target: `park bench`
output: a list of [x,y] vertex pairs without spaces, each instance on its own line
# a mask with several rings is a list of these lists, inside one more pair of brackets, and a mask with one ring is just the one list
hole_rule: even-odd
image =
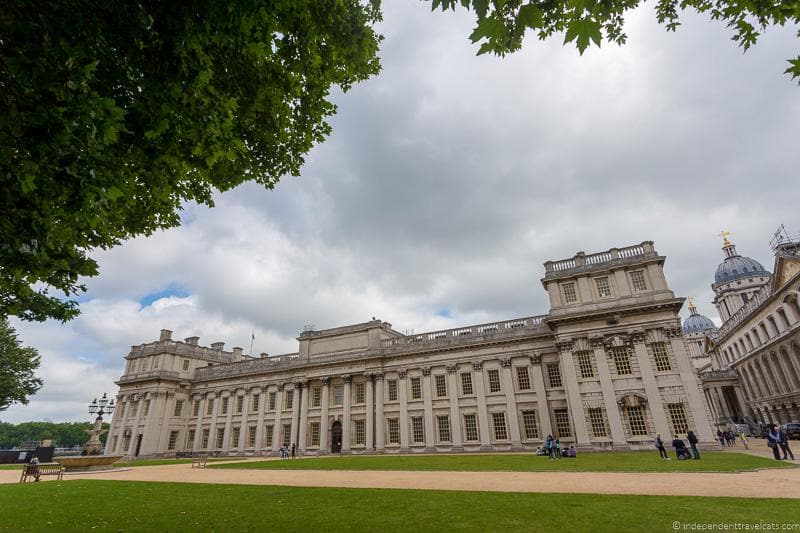
[[208,455],[199,455],[192,458],[191,468],[199,468],[205,468],[208,460]]
[[65,469],[62,464],[55,462],[53,463],[41,463],[37,465],[33,465],[27,464],[23,465],[22,474],[20,479],[20,483],[24,483],[31,480],[36,480],[36,476],[57,476],[57,480],[62,480],[63,474]]

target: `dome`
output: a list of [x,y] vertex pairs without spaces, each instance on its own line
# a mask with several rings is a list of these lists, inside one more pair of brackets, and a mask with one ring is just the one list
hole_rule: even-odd
[[690,317],[685,320],[683,324],[683,333],[688,334],[702,332],[709,330],[715,330],[717,329],[714,323],[707,317],[701,314],[693,313]]
[[760,263],[751,258],[743,256],[736,255],[726,258],[718,267],[715,274],[715,284],[721,284],[739,278],[757,276],[769,276],[770,274]]

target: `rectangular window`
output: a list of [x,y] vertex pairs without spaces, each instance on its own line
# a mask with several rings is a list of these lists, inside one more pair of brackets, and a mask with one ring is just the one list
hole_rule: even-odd
[[319,387],[316,387],[312,388],[312,407],[320,407],[321,405],[321,399],[322,389]]
[[266,425],[265,428],[264,441],[265,447],[270,448],[272,447],[273,443],[274,425]]
[[224,428],[220,428],[216,430],[216,437],[215,448],[220,450],[223,446],[224,440]]
[[257,412],[259,411],[260,403],[260,394],[254,394],[252,397],[251,411],[253,412]]
[[286,393],[286,403],[285,408],[286,410],[290,410],[293,408],[294,390],[288,390]]
[[175,417],[181,416],[182,412],[183,400],[176,400],[174,412],[173,416],[177,416]]
[[397,380],[387,380],[388,388],[388,401],[398,401],[398,391]]
[[221,409],[221,414],[225,415],[226,413],[227,415],[229,401],[229,397],[224,397],[222,398]]
[[632,374],[632,372],[629,349],[624,346],[622,347],[617,347],[611,348],[611,351],[617,375],[628,375]]
[[582,351],[576,353],[581,378],[583,379],[594,378],[594,370],[592,362],[592,352],[586,351]]
[[517,381],[518,386],[519,390],[530,390],[531,388],[529,373],[527,367],[516,367]]
[[130,416],[134,418],[137,414],[139,401],[135,400],[130,403],[130,409],[131,413]]
[[168,445],[168,450],[174,450],[176,447],[179,431],[171,431],[169,436]]
[[311,446],[320,446],[320,422],[312,422],[310,425],[310,436]]
[[155,358],[154,361],[153,367],[154,369],[158,369],[159,367],[159,358]]
[[461,374],[462,394],[466,396],[473,395],[473,391],[472,376],[470,372],[466,372]]
[[669,371],[672,369],[665,343],[661,342],[656,342],[651,344],[657,371]]
[[525,438],[529,440],[539,438],[538,426],[535,411],[522,411],[523,423]]
[[439,442],[451,442],[449,416],[437,416],[437,426],[438,430]]
[[501,387],[499,375],[499,370],[495,369],[488,370],[489,388],[489,393],[496,393],[501,392]]
[[398,418],[391,418],[387,420],[388,434],[388,444],[400,444],[400,427]]
[[559,363],[549,363],[545,366],[547,367],[548,382],[550,388],[557,388],[562,387],[562,382]]
[[365,437],[366,433],[365,428],[365,420],[354,420],[354,445],[365,445]]
[[421,388],[421,381],[419,377],[411,377],[411,383],[412,399],[419,399],[422,397]]
[[609,282],[608,277],[600,277],[595,279],[596,286],[599,297],[611,297],[611,291]]
[[125,434],[123,437],[123,451],[130,449],[129,448],[130,442],[130,434]]
[[436,375],[435,377],[436,391],[437,397],[447,397],[446,376],[444,375]]
[[333,403],[334,406],[340,406],[343,404],[343,400],[344,394],[342,385],[334,386]]
[[272,391],[274,392],[269,392],[268,409],[268,410],[272,412],[276,410],[276,392]]
[[214,398],[209,398],[207,401],[207,407],[206,414],[208,415],[212,415],[213,413],[214,402]]
[[247,447],[249,448],[253,448],[255,447],[256,439],[257,427],[255,426],[249,426],[248,429],[248,434]]
[[244,404],[244,396],[237,396],[236,405],[236,413],[242,413]]
[[183,371],[187,371],[189,370],[190,360],[188,359],[184,359],[182,365],[182,369]]
[[284,424],[283,427],[283,446],[287,447],[288,448],[291,444],[291,425],[289,424]]
[[607,437],[607,432],[604,414],[602,408],[590,408],[588,411],[593,438]]
[[643,436],[648,435],[647,426],[645,421],[643,408],[640,405],[635,407],[627,407],[626,411],[631,434],[635,436]]
[[506,426],[505,413],[503,412],[492,412],[492,419],[494,431],[494,436],[495,440],[507,440],[508,438]]
[[688,423],[683,403],[671,403],[667,405],[673,428],[674,434],[685,434],[688,430]]
[[630,273],[631,282],[633,287],[635,291],[642,291],[647,290],[647,286],[645,281],[644,272],[642,271],[635,271]]
[[475,414],[468,414],[464,416],[465,440],[468,442],[474,442],[479,440],[477,421]]
[[185,449],[193,449],[196,432],[195,429],[192,429],[188,431],[187,437],[187,441]]
[[237,426],[232,428],[231,435],[231,443],[230,447],[233,448],[238,448],[238,445],[241,432],[240,427]]
[[193,410],[193,416],[197,417],[199,414],[201,403],[201,399],[200,401],[199,399],[194,401]]
[[208,429],[203,429],[202,435],[201,448],[204,449],[208,449],[209,444],[210,430]]
[[365,404],[365,383],[355,383],[355,404]]
[[145,402],[143,411],[142,416],[147,416],[149,412],[150,408],[151,400],[147,399]]
[[565,303],[573,303],[577,301],[577,296],[574,283],[566,283],[562,285],[562,289]]
[[425,439],[424,432],[423,417],[411,417],[412,425],[412,438],[414,443],[423,443]]
[[557,438],[567,438],[571,437],[571,428],[568,411],[567,409],[554,409],[554,416],[556,424]]

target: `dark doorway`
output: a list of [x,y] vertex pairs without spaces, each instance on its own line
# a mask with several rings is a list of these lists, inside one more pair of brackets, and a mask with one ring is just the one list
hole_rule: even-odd
[[342,446],[342,426],[341,422],[337,420],[333,424],[331,428],[331,453],[340,453]]
[[136,443],[134,457],[138,456],[140,452],[140,450],[142,439],[143,434],[138,434],[136,438]]

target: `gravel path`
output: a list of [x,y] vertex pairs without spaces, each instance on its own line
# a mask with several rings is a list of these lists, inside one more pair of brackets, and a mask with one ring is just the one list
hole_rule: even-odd
[[[613,473],[591,472],[424,472],[402,471],[253,470],[233,469],[192,469],[190,464],[139,467],[109,472],[68,475],[64,479],[89,479],[261,485],[278,485],[316,487],[384,488],[483,491],[630,494],[791,498],[800,499],[800,469],[770,469],[752,472],[734,473]],[[19,481],[20,471],[0,471],[0,483],[14,483]]]

